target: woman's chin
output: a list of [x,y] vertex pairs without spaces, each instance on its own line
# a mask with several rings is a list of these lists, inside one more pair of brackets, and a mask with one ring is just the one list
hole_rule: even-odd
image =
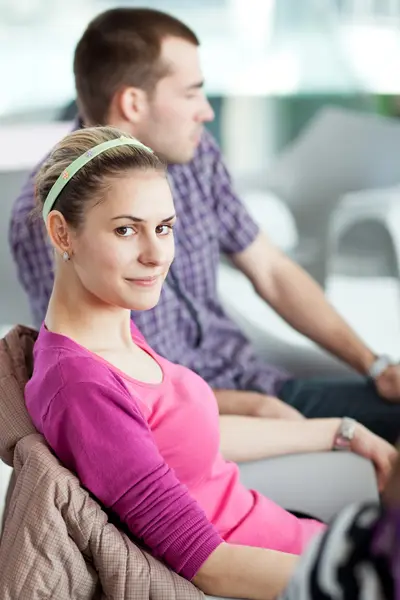
[[146,294],[139,298],[131,299],[126,303],[125,308],[129,308],[131,310],[138,311],[142,311],[149,310],[153,308],[158,304],[160,296],[160,292],[154,292],[150,294]]

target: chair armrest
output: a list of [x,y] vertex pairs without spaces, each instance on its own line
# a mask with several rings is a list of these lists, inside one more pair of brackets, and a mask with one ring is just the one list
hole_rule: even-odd
[[289,455],[240,464],[241,480],[246,487],[257,490],[287,509],[302,512],[320,519],[325,522],[331,521],[341,509],[353,503],[367,501],[377,502],[379,498],[375,472],[371,462],[355,454],[346,452],[321,452],[317,453]]

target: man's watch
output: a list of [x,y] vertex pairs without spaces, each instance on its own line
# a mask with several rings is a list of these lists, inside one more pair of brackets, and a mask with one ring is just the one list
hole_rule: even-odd
[[372,379],[372,380],[376,380],[380,375],[382,375],[387,368],[396,363],[387,355],[379,355],[375,360],[369,368],[367,372],[368,377]]
[[332,450],[338,450],[342,451],[344,450],[351,451],[351,442],[354,437],[357,423],[354,419],[347,417],[343,417],[339,428],[334,439],[333,446]]

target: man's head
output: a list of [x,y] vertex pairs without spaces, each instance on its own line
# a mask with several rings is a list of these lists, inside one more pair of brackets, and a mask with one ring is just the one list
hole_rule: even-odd
[[199,41],[193,32],[183,23],[171,16],[161,12],[147,9],[119,8],[102,13],[90,23],[78,44],[75,52],[74,69],[79,109],[86,123],[92,125],[113,125],[135,136],[165,158],[169,162],[185,163],[193,157],[201,135],[203,123],[212,120],[213,112],[204,95],[202,86],[203,82],[198,53]]

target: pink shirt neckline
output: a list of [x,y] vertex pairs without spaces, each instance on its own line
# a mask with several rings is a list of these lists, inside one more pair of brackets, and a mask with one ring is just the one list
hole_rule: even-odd
[[155,353],[145,342],[144,337],[138,336],[135,326],[131,320],[131,330],[132,338],[139,348],[145,352],[156,362],[162,373],[162,378],[161,382],[155,383],[147,382],[136,379],[126,373],[104,358],[80,344],[70,337],[63,334],[53,332],[49,330],[44,321],[41,328],[42,334],[46,336],[49,342],[56,342],[51,345],[59,345],[58,341],[62,340],[62,348],[66,347],[76,351],[77,348],[106,366],[121,377],[131,383],[147,388],[156,389],[160,389],[166,384],[167,378],[165,371],[161,362]]

